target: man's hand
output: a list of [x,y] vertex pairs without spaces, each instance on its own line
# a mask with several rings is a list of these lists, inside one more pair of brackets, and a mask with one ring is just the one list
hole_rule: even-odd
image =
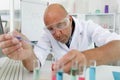
[[[31,55],[33,51],[32,50],[32,46],[28,44],[23,41],[18,40],[17,38],[9,34],[2,34],[4,35],[0,35],[0,48],[2,48],[2,52],[5,53],[3,54],[12,59],[18,60],[22,60],[26,59],[31,56]],[[25,36],[15,31],[14,30],[13,34],[19,36],[23,37],[23,38],[27,39]]]
[[[81,63],[85,64],[84,63],[86,64],[86,60],[84,54],[83,55],[80,51],[76,50],[72,50],[70,51],[59,60],[55,63],[59,64],[57,63],[62,64],[64,64],[64,72],[66,73],[70,73],[71,68],[72,66],[72,62],[78,62],[78,64]],[[54,70],[58,70],[56,68],[56,66],[54,66]],[[55,71],[55,72],[56,72],[57,71]]]

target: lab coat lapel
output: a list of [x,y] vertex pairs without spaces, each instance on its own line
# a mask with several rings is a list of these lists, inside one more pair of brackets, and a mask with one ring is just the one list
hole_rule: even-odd
[[79,45],[81,41],[82,35],[82,27],[79,23],[79,22],[74,19],[75,21],[75,30],[73,34],[72,41],[71,42],[70,49],[75,49],[80,50],[80,45]]
[[59,46],[64,49],[64,50],[69,51],[69,48],[66,46],[67,45],[60,42],[58,42]]

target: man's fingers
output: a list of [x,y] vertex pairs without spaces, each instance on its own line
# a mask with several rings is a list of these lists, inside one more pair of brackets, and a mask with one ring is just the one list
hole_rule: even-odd
[[[55,63],[64,64],[64,72],[66,73],[70,73],[71,70],[73,66],[74,67],[78,68],[79,64],[87,65],[86,64],[86,60],[84,54],[83,54],[76,50],[72,50],[70,51],[59,60]],[[55,65],[54,70],[57,70]]]
[[0,34],[0,42],[5,40],[4,35],[3,33],[1,36]]
[[64,65],[64,72],[70,74],[70,70],[72,66],[72,62],[70,62]]
[[8,55],[12,53],[18,49],[21,48],[22,44],[21,43],[16,45],[15,45],[11,47],[5,48],[2,50],[5,55]]
[[61,58],[58,62],[58,63],[62,63],[66,64],[72,61],[76,56],[76,54],[70,53],[66,55]]
[[77,64],[81,64],[86,65],[87,61],[86,63],[86,59],[84,55],[84,54],[81,53],[80,55],[79,53],[75,60],[77,62],[79,63]]

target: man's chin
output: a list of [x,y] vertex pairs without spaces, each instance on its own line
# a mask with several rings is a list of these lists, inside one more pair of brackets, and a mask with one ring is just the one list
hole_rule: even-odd
[[62,41],[58,41],[64,44],[66,42]]
[[64,40],[60,40],[62,41],[58,41],[64,44],[68,42]]

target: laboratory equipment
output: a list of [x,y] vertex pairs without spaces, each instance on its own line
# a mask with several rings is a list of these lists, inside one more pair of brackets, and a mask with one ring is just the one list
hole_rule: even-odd
[[47,49],[43,48],[40,46],[36,44],[31,42],[31,41],[23,39],[23,38],[19,36],[15,36],[18,40],[22,40],[25,41],[25,42],[37,47],[42,49],[45,50]]
[[112,71],[112,72],[114,79],[115,80],[120,80],[120,72]]
[[40,64],[39,60],[34,60],[33,63],[33,69],[34,67],[33,72],[33,80],[40,80]]
[[109,5],[105,5],[105,10],[104,11],[105,13],[109,13]]
[[63,80],[63,74],[64,70],[63,72],[64,64],[62,63],[57,63],[55,64],[57,68],[56,76],[56,80]]
[[51,68],[52,76],[52,80],[56,80],[56,73],[52,73],[54,72],[53,66],[54,67],[56,60],[54,56],[52,58],[52,64]]
[[79,72],[78,73],[78,79],[76,80],[85,80],[85,76],[86,68],[86,64],[84,64],[80,63],[78,67]]
[[4,61],[3,65],[4,66],[0,68],[0,80],[23,80],[24,76],[24,71],[22,70],[24,70],[23,66],[22,61],[16,61],[18,60],[9,59],[8,57],[4,57],[6,58],[3,58],[1,62]]
[[59,70],[61,71],[57,71],[56,76],[56,80],[63,80],[63,71]]
[[78,68],[78,61],[72,61],[71,74],[70,72],[71,76],[71,80],[77,80]]
[[36,44],[31,42],[31,41],[23,39],[23,38],[19,36],[13,35],[15,37],[19,40],[21,40],[33,46],[35,46],[45,51],[51,52],[46,49]]
[[11,0],[10,3],[10,31],[11,33],[14,29],[14,20],[15,12],[14,14],[15,9],[14,4],[14,0]]
[[94,60],[90,60],[89,63],[90,67],[89,65],[89,80],[96,80],[96,61]]

